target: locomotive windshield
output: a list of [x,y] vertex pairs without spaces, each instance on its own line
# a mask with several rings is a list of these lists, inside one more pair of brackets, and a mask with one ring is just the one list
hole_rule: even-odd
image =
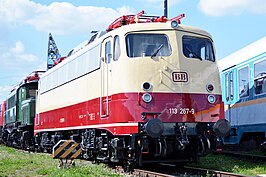
[[202,60],[215,61],[214,53],[212,43],[209,39],[205,38],[196,37],[192,36],[183,36],[182,40],[183,48],[183,53],[185,57],[190,58],[196,58]]
[[127,53],[128,57],[144,57],[151,56],[149,57],[160,56],[170,56],[172,51],[168,41],[168,37],[166,35],[162,34],[130,34],[126,36]]
[[34,88],[30,89],[27,89],[26,97],[29,98],[35,98],[36,96],[36,89],[32,89]]

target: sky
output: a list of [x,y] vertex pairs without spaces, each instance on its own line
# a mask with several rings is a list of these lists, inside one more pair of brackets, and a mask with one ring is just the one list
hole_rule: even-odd
[[[92,30],[105,30],[109,24],[121,15],[130,14],[136,14],[143,10],[149,15],[163,15],[163,0],[71,0],[60,0],[56,1],[46,0],[0,0],[0,102],[6,98],[12,88],[25,78],[30,73],[35,70],[46,70],[48,42],[48,36],[51,32],[62,56],[66,55],[73,48],[84,41],[90,38]],[[171,18],[185,12],[185,18],[182,19],[182,24],[199,27],[209,32],[213,37],[217,54],[217,58],[221,59],[259,39],[266,36],[266,0],[225,0],[221,1],[217,0],[168,0],[168,17]]]

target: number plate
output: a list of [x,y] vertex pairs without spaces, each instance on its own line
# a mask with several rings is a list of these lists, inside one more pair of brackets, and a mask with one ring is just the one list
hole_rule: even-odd
[[176,108],[169,108],[169,114],[178,114],[182,115],[187,114],[195,114],[195,109],[194,108],[188,109],[190,108],[178,108],[180,109]]

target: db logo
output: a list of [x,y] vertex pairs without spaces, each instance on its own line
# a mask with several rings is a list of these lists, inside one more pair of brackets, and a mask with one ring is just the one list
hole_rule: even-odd
[[172,75],[173,82],[188,82],[188,74],[185,72],[173,72]]

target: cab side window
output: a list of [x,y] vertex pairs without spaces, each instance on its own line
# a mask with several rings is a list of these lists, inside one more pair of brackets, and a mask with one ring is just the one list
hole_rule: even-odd
[[116,61],[118,60],[121,54],[120,44],[120,40],[119,36],[115,36],[114,39],[114,49],[113,53],[114,55],[113,60]]
[[107,43],[106,41],[105,48],[105,62],[109,64],[111,60],[111,43],[109,40]]

